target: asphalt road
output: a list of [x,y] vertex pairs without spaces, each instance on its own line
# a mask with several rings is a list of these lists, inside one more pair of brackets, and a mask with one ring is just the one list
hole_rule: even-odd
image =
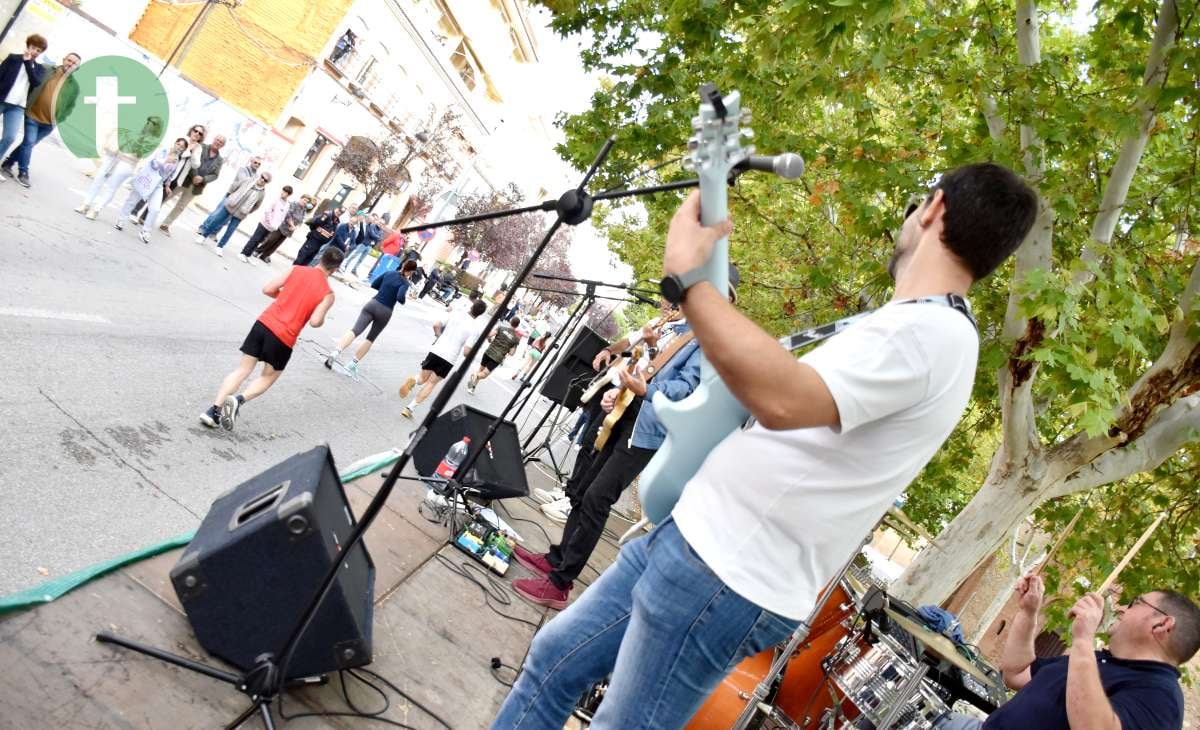
[[[92,223],[73,211],[90,183],[77,162],[52,137],[35,150],[31,190],[11,180],[0,184],[0,334],[4,349],[0,395],[0,596],[195,528],[215,496],[292,454],[327,440],[340,464],[405,443],[415,423],[400,416],[396,388],[422,359],[433,337],[431,323],[446,314],[444,307],[421,300],[400,308],[363,365],[359,381],[325,370],[319,352],[350,327],[371,290],[335,284],[336,304],[323,328],[305,330],[285,373],[270,392],[247,406],[234,433],[206,429],[197,421],[225,374],[236,365],[241,340],[268,301],[260,287],[292,262],[278,255],[271,265],[242,264],[235,256],[246,236],[238,233],[224,259],[191,241],[201,215],[190,210],[176,222],[172,239],[158,233],[150,246],[140,242],[134,229],[114,231],[115,206]],[[504,368],[470,395],[460,390],[451,403],[466,399],[486,411],[498,412],[516,388]]]

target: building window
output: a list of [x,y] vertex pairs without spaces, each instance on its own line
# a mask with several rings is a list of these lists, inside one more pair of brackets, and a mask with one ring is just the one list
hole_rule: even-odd
[[313,143],[307,151],[294,173],[293,177],[299,180],[303,180],[311,166],[324,148],[331,142],[318,132]]

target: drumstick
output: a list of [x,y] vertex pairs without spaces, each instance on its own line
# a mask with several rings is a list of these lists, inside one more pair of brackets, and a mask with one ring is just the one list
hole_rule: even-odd
[[1164,519],[1166,515],[1164,513],[1159,515],[1151,525],[1146,530],[1096,591],[1095,592],[1103,596],[1116,580],[1122,571],[1138,552]]
[[1078,510],[1072,519],[1060,534],[1056,541],[1031,574],[1035,576],[1039,576],[1044,568],[1064,542],[1067,537],[1072,531],[1086,508],[1086,502],[1085,505]]

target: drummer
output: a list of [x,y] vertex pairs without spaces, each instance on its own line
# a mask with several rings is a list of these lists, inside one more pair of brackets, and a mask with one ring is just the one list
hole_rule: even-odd
[[1054,658],[1036,658],[1034,644],[1044,589],[1041,577],[1032,574],[1019,581],[1015,591],[1020,603],[1000,664],[1007,686],[1019,692],[985,721],[955,715],[938,730],[1028,730],[1082,728],[1089,730],[1181,730],[1184,716],[1184,702],[1177,667],[1188,661],[1200,648],[1200,607],[1184,596],[1171,590],[1156,590],[1139,596],[1116,610],[1119,617],[1111,631],[1108,650],[1095,650],[1096,634],[1104,613],[1103,598],[1092,592],[1080,598],[1067,615],[1073,619],[1071,644],[1068,653]]

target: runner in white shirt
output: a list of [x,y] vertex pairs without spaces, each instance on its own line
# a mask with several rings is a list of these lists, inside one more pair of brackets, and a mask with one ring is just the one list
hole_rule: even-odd
[[411,403],[402,408],[401,415],[407,418],[414,418],[414,412],[432,393],[438,383],[448,376],[460,355],[471,356],[470,348],[478,338],[486,321],[479,318],[486,310],[486,304],[480,299],[473,303],[468,311],[453,313],[446,323],[435,323],[434,329],[438,336],[432,347],[421,364],[419,374],[408,378],[398,391],[401,398],[406,400],[417,384],[422,386]]
[[[998,267],[1024,241],[1037,213],[1037,197],[1013,172],[991,163],[961,167],[943,175],[920,205],[909,206],[888,269],[896,283],[893,301],[848,327],[799,360],[743,315],[706,280],[688,289],[682,307],[703,350],[730,391],[757,420],[753,427],[733,432],[712,451],[686,487],[672,515],[649,535],[624,545],[617,560],[573,605],[542,628],[532,643],[525,666],[492,727],[496,728],[561,727],[583,690],[610,674],[612,678],[592,726],[627,730],[681,727],[738,662],[786,639],[811,610],[817,594],[952,431],[968,402],[976,368],[978,338],[963,297],[970,286]],[[733,228],[727,221],[710,228],[699,224],[699,195],[693,192],[673,219],[667,238],[664,273],[681,276],[707,262],[715,242]]]

